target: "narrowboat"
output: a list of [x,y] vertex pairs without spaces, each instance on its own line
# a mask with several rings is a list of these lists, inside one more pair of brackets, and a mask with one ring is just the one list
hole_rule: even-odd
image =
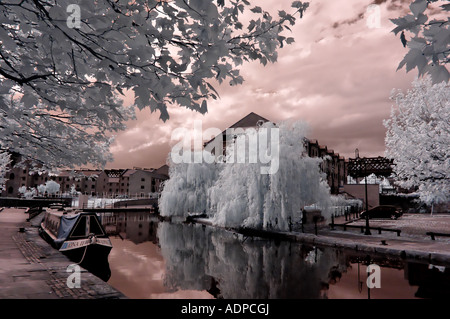
[[51,209],[46,211],[39,228],[40,235],[49,242],[52,246],[60,251],[64,254],[72,261],[81,265],[107,282],[110,275],[108,256],[112,248],[111,242],[99,219],[95,213],[78,211],[68,212],[62,209]]

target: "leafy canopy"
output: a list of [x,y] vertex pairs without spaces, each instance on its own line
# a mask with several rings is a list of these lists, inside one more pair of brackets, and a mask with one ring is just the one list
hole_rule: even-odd
[[[219,98],[212,83],[228,81],[231,86],[244,82],[238,68],[243,62],[255,60],[263,64],[276,61],[279,47],[294,42],[293,38],[282,36],[284,30],[295,24],[296,17],[302,16],[309,4],[294,0],[289,13],[281,9],[276,17],[245,0],[154,0],[140,1],[118,0],[79,0],[74,7],[74,0],[34,0],[30,1],[8,0],[0,3],[0,149],[17,152],[50,167],[74,166],[92,163],[101,166],[111,159],[109,148],[112,141],[109,133],[125,129],[125,121],[134,118],[133,108],[125,108],[121,99],[127,92],[134,92],[134,107],[159,111],[162,121],[169,119],[168,107],[172,105],[184,107],[202,113],[207,112],[207,100]],[[241,19],[244,12],[248,13],[245,19]]]
[[[390,19],[397,26],[393,31],[396,35],[400,32],[400,38],[404,47],[408,47],[409,51],[400,63],[397,70],[405,67],[407,72],[413,69],[417,68],[420,77],[426,74],[432,76],[433,83],[449,82],[450,74],[446,66],[449,61],[450,45],[450,15],[449,17],[450,5],[449,0],[438,2],[444,2],[438,8],[439,17],[429,20],[426,10],[439,0],[414,0],[410,6],[411,13],[397,19]],[[406,37],[405,31],[411,35],[409,41]]]
[[442,82],[433,85],[430,77],[415,81],[412,88],[406,94],[400,91],[393,93],[392,98],[395,102],[389,119],[384,122],[387,131],[385,140],[386,146],[386,156],[394,159],[394,171],[397,177],[399,185],[406,188],[416,188],[422,200],[428,204],[446,202],[450,201],[450,155],[449,151],[450,139],[450,92],[448,84]]

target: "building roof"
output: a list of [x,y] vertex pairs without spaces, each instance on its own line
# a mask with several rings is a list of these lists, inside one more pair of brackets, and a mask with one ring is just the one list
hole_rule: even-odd
[[157,169],[156,170],[155,172],[158,174],[165,175],[165,176],[169,176],[169,166],[165,164],[163,165]]
[[127,177],[132,175],[138,171],[135,169],[126,169],[126,171],[121,175]]
[[[270,122],[270,121],[263,117],[253,112],[251,112],[243,118],[238,121],[226,129],[222,132],[222,136],[226,135],[226,130],[232,128],[243,128],[256,127],[260,121],[266,122]],[[205,146],[212,142],[217,136],[204,143],[204,147]]]
[[259,121],[268,122],[270,121],[267,119],[253,112],[251,112],[246,116],[235,123],[228,128],[241,128],[252,127],[256,127]]
[[[253,112],[251,112],[243,118],[238,121],[228,128],[243,128],[256,127],[260,121],[266,122],[270,122],[269,120]],[[317,139],[304,138],[310,145],[313,144],[320,148],[321,151],[325,151],[327,155],[334,156],[341,158],[338,153],[334,153],[334,149],[328,149],[326,145],[320,145]],[[204,147],[211,143],[215,138],[214,138],[204,143]],[[222,131],[222,136],[226,135],[226,130]]]

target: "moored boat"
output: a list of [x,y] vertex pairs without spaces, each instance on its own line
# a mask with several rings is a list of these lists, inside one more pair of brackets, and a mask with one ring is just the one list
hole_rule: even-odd
[[109,279],[110,273],[108,260],[108,256],[112,248],[111,242],[107,234],[95,213],[77,211],[71,212],[67,212],[62,209],[58,210],[51,209],[45,212],[45,215],[40,225],[39,229],[41,236],[49,242],[54,247],[66,255],[71,260],[83,266],[88,270],[95,269],[99,271],[104,273],[98,276],[105,280]]

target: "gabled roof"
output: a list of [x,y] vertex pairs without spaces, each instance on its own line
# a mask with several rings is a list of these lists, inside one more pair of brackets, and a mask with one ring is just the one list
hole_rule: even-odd
[[130,176],[136,172],[138,171],[135,169],[128,169],[121,175],[124,176]]
[[163,165],[157,169],[156,170],[155,172],[158,174],[164,175],[168,176],[169,174],[169,166],[165,164]]
[[[226,135],[226,130],[232,128],[242,128],[257,127],[258,122],[261,121],[266,122],[270,122],[267,119],[253,112],[251,112],[246,116],[235,123],[226,129],[222,132],[222,136]],[[217,136],[204,143],[204,147],[205,146],[212,142]]]
[[269,122],[267,119],[253,112],[252,112],[248,114],[248,115],[241,119],[237,122],[229,127],[230,128],[239,128],[252,127],[256,127],[258,122],[258,121]]

